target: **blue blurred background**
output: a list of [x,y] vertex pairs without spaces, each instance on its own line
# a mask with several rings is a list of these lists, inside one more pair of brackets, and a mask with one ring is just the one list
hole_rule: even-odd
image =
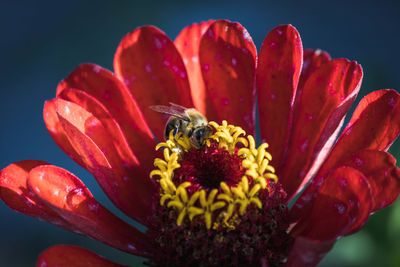
[[[280,24],[293,24],[299,31],[305,48],[320,48],[329,52],[333,58],[342,57],[357,61],[363,66],[364,80],[357,102],[367,93],[376,89],[389,88],[400,89],[399,63],[400,59],[400,5],[398,1],[289,1],[204,1],[200,2],[178,1],[80,1],[76,0],[62,1],[1,1],[0,6],[0,88],[2,95],[0,99],[0,169],[11,163],[24,159],[40,159],[65,168],[80,177],[91,190],[95,197],[114,212],[121,215],[104,196],[92,177],[66,156],[53,141],[45,128],[42,118],[43,101],[54,97],[57,83],[82,62],[93,62],[111,70],[115,50],[123,35],[142,25],[151,24],[163,30],[173,40],[183,27],[195,22],[222,18],[240,22],[250,33],[258,49],[268,31]],[[140,259],[118,251],[92,240],[77,235],[43,222],[16,213],[0,202],[0,266],[33,266],[39,253],[53,244],[73,244],[83,246],[120,263],[138,266]],[[341,239],[330,254],[322,261],[321,266],[400,266],[400,201],[392,207],[374,214],[363,230],[354,235]],[[396,142],[391,152],[398,159],[400,152],[400,142]]]

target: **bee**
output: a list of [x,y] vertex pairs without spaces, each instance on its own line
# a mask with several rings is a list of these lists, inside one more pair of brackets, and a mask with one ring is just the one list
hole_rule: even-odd
[[149,106],[153,110],[165,114],[171,115],[167,122],[165,126],[165,130],[164,135],[166,140],[168,140],[169,135],[172,130],[174,136],[180,132],[188,137],[189,137],[190,142],[194,147],[198,149],[204,145],[205,141],[209,138],[212,133],[212,130],[208,123],[207,119],[204,115],[194,108],[187,108],[170,102],[170,106],[165,106],[161,105]]

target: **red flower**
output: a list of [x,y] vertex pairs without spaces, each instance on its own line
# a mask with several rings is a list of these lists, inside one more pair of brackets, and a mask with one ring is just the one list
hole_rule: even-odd
[[[189,263],[241,265],[246,262],[260,265],[315,266],[331,248],[338,238],[358,231],[372,213],[393,203],[400,193],[400,172],[393,157],[386,152],[400,133],[400,96],[395,90],[382,90],[371,93],[362,99],[342,134],[337,138],[346,114],[360,89],[362,74],[361,66],[345,59],[331,59],[327,52],[303,50],[300,36],[294,27],[287,25],[273,29],[264,41],[257,59],[255,46],[246,30],[239,24],[221,20],[192,25],[184,29],[173,43],[159,29],[149,26],[141,27],[124,37],[117,50],[114,61],[115,74],[96,65],[83,63],[58,85],[56,98],[45,103],[44,120],[53,139],[69,156],[93,175],[112,202],[126,214],[148,228],[145,234],[121,220],[96,201],[82,182],[68,171],[41,161],[31,160],[17,162],[3,169],[0,176],[1,198],[12,209],[98,240],[123,251],[148,258],[150,263],[175,265]],[[270,175],[257,185],[257,176],[252,176],[244,161],[249,159],[250,148],[241,154],[234,147],[230,152],[218,146],[223,141],[215,141],[206,149],[193,149],[183,153],[176,175],[183,183],[190,175],[191,186],[187,187],[189,198],[202,188],[209,194],[215,185],[205,186],[199,177],[211,177],[205,165],[221,171],[218,175],[228,185],[228,191],[236,186],[254,199],[237,197],[231,204],[234,210],[226,228],[206,206],[191,210],[206,220],[189,219],[179,206],[191,200],[181,198],[180,203],[160,205],[160,196],[167,195],[162,185],[149,178],[155,156],[156,139],[163,140],[165,117],[148,108],[152,105],[174,103],[199,109],[208,119],[219,122],[225,120],[254,136],[256,121],[256,99],[258,107],[261,140],[270,144],[268,151],[273,157],[271,165],[275,167],[278,182],[274,181],[273,168],[268,168]],[[54,246],[41,253],[37,266],[120,266],[81,248],[70,246]],[[218,195],[219,204],[211,199],[214,208],[228,207],[229,201]],[[310,182],[289,211],[285,205]],[[247,174],[248,192],[240,177]],[[174,204],[183,216],[178,220]],[[200,161],[200,169],[193,164]]]

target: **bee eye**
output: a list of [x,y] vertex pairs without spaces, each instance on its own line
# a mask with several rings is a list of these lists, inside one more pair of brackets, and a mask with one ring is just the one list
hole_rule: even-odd
[[200,129],[195,132],[195,136],[196,140],[200,141],[202,138],[204,134],[204,129]]
[[191,137],[193,133],[193,129],[190,129],[187,134],[188,137]]

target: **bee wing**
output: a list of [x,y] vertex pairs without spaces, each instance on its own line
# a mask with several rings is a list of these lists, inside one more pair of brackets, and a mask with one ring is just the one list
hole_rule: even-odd
[[182,113],[186,112],[184,111],[190,108],[188,108],[183,106],[170,102],[168,103],[170,104],[172,109],[179,111],[181,111]]
[[190,120],[186,115],[184,112],[184,110],[182,111],[176,109],[176,108],[160,105],[156,105],[154,106],[150,106],[150,109],[154,110],[154,111],[173,116],[186,121],[190,121]]

